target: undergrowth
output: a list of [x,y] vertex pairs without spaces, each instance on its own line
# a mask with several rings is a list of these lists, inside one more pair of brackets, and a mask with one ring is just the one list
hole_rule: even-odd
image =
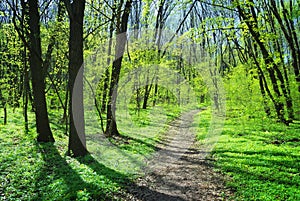
[[[21,109],[9,110],[8,125],[0,125],[0,200],[119,200],[122,196],[125,186],[132,185],[136,176],[141,174],[140,170],[144,161],[148,157],[156,150],[156,146],[165,130],[166,124],[178,116],[184,110],[174,106],[162,106],[166,113],[160,114],[167,116],[164,123],[149,119],[151,110],[141,110],[139,114],[135,113],[130,114],[132,121],[136,126],[132,127],[124,120],[119,122],[121,133],[120,137],[108,139],[104,138],[102,134],[97,131],[93,133],[95,124],[87,124],[87,144],[90,154],[84,157],[78,158],[73,158],[66,155],[67,149],[68,137],[65,133],[64,126],[61,122],[61,111],[52,110],[50,116],[51,126],[56,142],[54,143],[37,143],[34,121],[34,115],[29,112],[29,132],[24,132],[23,118]],[[162,117],[155,113],[158,121]]]
[[[216,168],[230,177],[227,183],[228,187],[235,191],[235,196],[231,199],[238,200],[260,200],[265,201],[270,200],[289,200],[291,201],[300,200],[300,122],[296,121],[288,127],[271,119],[265,118],[234,118],[228,112],[222,132],[216,144],[212,153],[212,157],[216,160]],[[201,143],[206,138],[205,134],[210,123],[211,117],[210,110],[202,112],[198,117],[200,124],[199,123],[198,139]]]

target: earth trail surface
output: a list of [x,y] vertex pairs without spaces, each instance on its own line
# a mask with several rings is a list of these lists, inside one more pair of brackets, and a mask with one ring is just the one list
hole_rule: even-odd
[[195,135],[195,127],[192,127],[194,117],[200,110],[194,110],[185,113],[169,124],[169,128],[162,143],[159,144],[159,151],[154,155],[152,159],[148,161],[145,170],[146,174],[141,178],[137,179],[136,183],[128,188],[128,194],[124,200],[149,201],[178,201],[207,200],[211,201],[218,200],[227,200],[229,195],[233,194],[230,190],[224,187],[224,176],[214,170],[212,163],[209,159],[206,158],[207,154],[199,149],[199,145],[196,144]]

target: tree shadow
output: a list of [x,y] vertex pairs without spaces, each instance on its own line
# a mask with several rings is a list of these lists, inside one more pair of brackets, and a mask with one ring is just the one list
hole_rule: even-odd
[[[279,184],[277,185],[295,186],[299,185],[297,177],[294,172],[300,171],[300,160],[299,156],[290,153],[286,153],[277,151],[266,150],[256,151],[245,151],[223,150],[219,150],[214,152],[222,155],[222,163],[228,164],[221,167],[228,172],[232,172],[243,176],[248,178],[252,180],[259,180],[263,182],[269,182]],[[246,165],[250,168],[261,169],[261,172],[257,171],[254,172],[246,169],[235,166],[232,162],[232,160],[239,161],[241,160],[240,165]],[[273,157],[288,157],[285,159],[277,159]],[[279,167],[276,172],[272,171],[275,167]],[[239,154],[237,155],[231,155],[233,154]]]
[[41,143],[37,145],[38,149],[41,154],[44,164],[39,170],[39,172],[34,176],[35,196],[32,200],[78,200],[82,199],[80,192],[85,192],[85,195],[88,195],[85,200],[122,200],[120,199],[130,200],[133,198],[141,200],[158,200],[149,198],[149,196],[157,198],[161,198],[161,200],[184,200],[180,198],[168,195],[152,190],[147,187],[137,185],[129,175],[123,174],[107,167],[100,163],[90,154],[84,157],[75,158],[79,166],[83,164],[95,172],[95,176],[98,175],[120,186],[122,190],[117,193],[112,190],[102,188],[95,183],[85,181],[82,176],[85,172],[80,172],[75,168],[74,168],[67,162],[67,158],[62,157],[54,144],[50,143]]
[[[84,181],[79,173],[74,169],[70,165],[65,158],[62,157],[58,151],[55,145],[48,143],[42,143],[37,145],[40,152],[44,161],[44,165],[39,171],[35,178],[35,187],[36,197],[32,200],[48,200],[52,199],[65,200],[75,200],[80,199],[80,192],[84,192],[89,195],[91,199],[110,200],[107,196],[107,192],[106,192],[95,184]],[[54,196],[50,193],[55,193],[56,195]],[[106,168],[106,167],[102,165],[102,168]]]
[[169,195],[152,190],[145,186],[140,186],[135,183],[134,180],[128,178],[128,176],[124,174],[122,174],[112,169],[106,167],[102,164],[97,161],[92,155],[85,156],[87,157],[77,159],[81,164],[85,164],[93,170],[99,175],[104,175],[109,179],[118,183],[124,189],[124,193],[126,193],[126,195],[120,192],[120,197],[121,195],[124,200],[129,200],[133,198],[145,201],[168,200],[175,200],[181,201],[185,200],[179,197]]
[[[116,145],[118,146],[120,142],[121,143],[126,144],[130,144],[130,141],[136,142],[136,143],[145,145],[154,151],[159,151],[160,149],[159,147],[149,143],[144,140],[128,136],[122,135],[118,135],[120,136],[114,137],[113,138],[117,143],[118,141],[118,144],[112,141],[111,142]],[[153,139],[154,143],[158,143],[160,141],[154,140]],[[121,148],[122,150],[122,147]]]

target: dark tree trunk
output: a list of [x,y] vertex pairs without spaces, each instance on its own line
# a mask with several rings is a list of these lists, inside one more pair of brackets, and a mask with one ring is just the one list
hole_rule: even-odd
[[7,123],[7,111],[6,102],[4,105],[4,125],[8,124]]
[[[143,105],[142,107],[143,109],[147,109],[149,96],[150,96],[150,91],[151,93],[152,87],[156,84],[153,84],[155,78],[157,78],[156,71],[154,74],[152,79],[151,80],[150,82],[149,77],[150,72],[148,69],[147,73],[145,89],[143,101]],[[158,85],[157,86],[158,88]]]
[[[289,122],[285,119],[284,114],[284,105],[281,101],[280,99],[282,96],[281,92],[280,92],[276,77],[275,72],[277,73],[277,77],[279,77],[280,81],[283,81],[280,79],[282,75],[279,70],[277,65],[275,63],[272,58],[269,54],[268,51],[263,43],[260,39],[260,33],[258,32],[258,28],[256,27],[257,23],[255,24],[251,23],[248,16],[247,15],[242,9],[240,5],[237,6],[237,7],[239,14],[245,22],[247,25],[252,36],[258,45],[260,49],[270,77],[273,88],[274,91],[276,95],[275,102],[275,108],[278,118],[281,122],[285,123]],[[280,85],[283,91],[285,98],[287,95],[285,90],[285,86]],[[255,21],[257,16],[253,16]]]
[[68,116],[68,110],[69,104],[68,106],[69,100],[69,94],[68,85],[65,93],[66,94],[65,97],[66,97],[64,101],[65,101],[65,105],[64,103],[65,107],[63,109],[63,114],[61,122],[64,123],[65,123],[65,133],[67,136],[68,132],[69,125]]
[[[29,95],[28,91],[29,79],[29,75],[27,61],[27,48],[25,44],[22,57],[24,69],[23,70],[23,84],[22,88],[23,94],[23,113],[24,119],[25,133],[28,133],[29,130],[28,125],[28,95]],[[28,8],[25,3],[24,0],[21,1],[22,11],[22,17],[21,15],[22,21],[22,32],[24,32],[25,23],[25,16],[28,15]]]
[[29,37],[30,41],[30,52],[29,59],[30,67],[32,78],[32,84],[34,99],[35,110],[36,122],[36,126],[38,135],[37,140],[39,142],[55,142],[50,128],[47,109],[45,93],[45,69],[43,69],[42,55],[41,48],[40,27],[39,22],[40,24],[40,18],[38,10],[38,0],[29,0],[29,25],[30,33]]
[[[262,95],[263,99],[264,107],[265,112],[268,117],[271,115],[271,110],[269,106],[268,107],[267,96],[266,91],[269,92],[268,94],[274,105],[275,106],[276,106],[276,102],[275,102],[273,97],[269,90],[268,86],[267,85],[267,81],[266,83],[265,78],[262,69],[261,69],[258,61],[257,60],[257,54],[252,52],[252,50],[250,46],[248,51],[250,55],[254,60],[254,62],[258,70],[259,83],[260,87],[260,91]],[[253,49],[256,50],[256,48]]]
[[158,77],[156,77],[155,80],[154,90],[153,99],[153,106],[156,106],[157,102],[158,97],[157,99],[158,93]]
[[[278,52],[280,56],[279,57],[281,61],[282,62],[280,62],[283,68],[284,76],[284,78],[283,78],[279,69],[277,69],[278,74],[281,84],[282,90],[284,94],[286,99],[286,103],[288,114],[288,116],[291,122],[294,118],[294,114],[292,101],[290,87],[288,75],[288,70],[283,57],[283,52],[281,47],[283,47],[282,43],[283,43],[282,39],[273,39],[275,47],[276,52]],[[270,12],[269,10],[268,13],[268,14],[271,27],[271,32],[277,35],[278,34],[276,29],[273,17]],[[293,59],[293,63],[295,60],[296,59]],[[285,82],[286,84],[286,85],[284,84]]]
[[6,101],[2,94],[1,87],[0,89],[0,103],[3,108],[4,115],[3,120],[3,124],[6,125],[7,121],[7,114]]
[[125,9],[123,12],[121,19],[117,19],[117,21],[121,23],[120,24],[117,28],[116,44],[115,55],[115,59],[113,63],[112,69],[110,86],[109,91],[109,100],[107,106],[107,121],[106,125],[105,136],[110,137],[114,135],[119,135],[119,134],[115,117],[116,104],[117,96],[117,91],[120,73],[121,69],[122,61],[125,49],[127,38],[126,32],[127,33],[128,20],[130,13],[132,4],[132,0],[127,0],[125,5]]
[[84,118],[83,95],[83,30],[83,24],[85,4],[85,0],[74,0],[71,5],[70,2],[66,2],[66,6],[68,10],[70,18],[70,25],[69,48],[69,66],[68,70],[69,78],[69,91],[70,95],[69,104],[69,118],[70,123],[69,132],[69,143],[68,152],[75,157],[79,156],[83,156],[87,154],[85,133]]
[[[166,6],[167,8],[164,8],[166,3],[169,3],[165,0],[163,0],[161,1],[160,2],[157,17],[156,19],[155,32],[154,40],[156,41],[158,63],[160,62],[161,52],[161,48],[162,32],[165,25],[165,20],[166,20],[168,16],[166,16],[167,12],[166,10],[167,10],[168,6]],[[156,104],[159,87],[158,89],[158,77],[159,69],[160,68],[156,67],[156,72],[154,83],[153,105],[154,107]],[[148,95],[147,99],[149,97],[149,93]],[[149,92],[150,94],[150,91]]]
[[147,109],[148,100],[150,95],[151,90],[153,85],[152,84],[148,85],[148,76],[147,78],[147,82],[145,86],[145,91],[144,95],[143,104],[142,108],[145,109]]
[[27,85],[29,85],[29,78],[27,64],[26,52],[26,48],[24,45],[24,53],[23,57],[24,67],[24,73],[23,90],[23,111],[25,127],[25,132],[27,133],[29,131],[28,124],[28,90]]
[[140,86],[139,81],[139,73],[137,72],[135,72],[135,77],[134,86],[134,90],[136,94],[136,107],[139,115],[140,109],[140,98],[141,100],[140,95],[140,89],[139,84]]
[[[284,5],[283,1],[282,0],[280,1],[283,9],[283,14],[284,21],[283,20],[281,17],[277,8],[276,2],[273,0],[271,0],[271,4],[270,8],[277,20],[285,37],[291,51],[292,59],[292,64],[298,86],[298,90],[300,93],[300,53],[297,36],[296,33],[293,22],[292,21],[288,19],[288,12]],[[284,22],[285,20],[286,25],[284,25]]]

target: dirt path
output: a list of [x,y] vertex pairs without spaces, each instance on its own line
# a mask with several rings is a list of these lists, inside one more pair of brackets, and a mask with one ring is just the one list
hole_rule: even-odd
[[146,174],[143,178],[139,178],[134,185],[129,188],[129,196],[124,200],[137,200],[150,201],[191,200],[226,200],[227,196],[232,193],[224,187],[224,183],[221,175],[213,170],[211,162],[207,159],[204,158],[206,154],[198,150],[195,141],[195,132],[191,125],[194,119],[194,115],[200,111],[198,109],[184,114],[179,118],[172,122],[171,122],[167,137],[161,145],[159,145],[161,149],[152,159],[148,161],[146,169],[145,168]]

